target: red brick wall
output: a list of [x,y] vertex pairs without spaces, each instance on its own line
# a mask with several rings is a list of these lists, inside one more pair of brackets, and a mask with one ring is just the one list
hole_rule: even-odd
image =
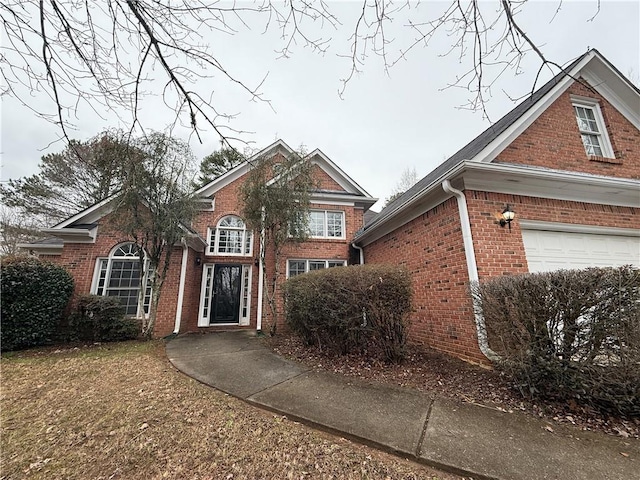
[[[345,211],[346,238],[341,240],[321,239],[310,239],[303,243],[292,243],[283,249],[279,264],[280,276],[279,289],[286,278],[286,264],[288,258],[305,259],[349,259],[349,244],[355,233],[363,224],[363,209],[354,207],[318,204],[312,204],[310,208]],[[194,229],[207,241],[208,228],[214,229],[221,218],[227,215],[235,215],[242,218],[242,210],[239,198],[239,192],[244,176],[215,193],[215,209],[210,212],[204,211],[199,213],[193,224]],[[202,271],[202,267],[187,272],[187,283],[194,283],[190,295],[190,309],[188,315],[186,304],[183,313],[183,324],[185,331],[202,331],[203,327],[197,327]],[[218,256],[202,254],[202,263],[235,264],[253,264],[259,255],[259,233],[254,231],[253,242],[253,251],[251,256]],[[257,312],[259,269],[254,265],[252,272],[250,327],[257,328]],[[314,166],[314,177],[318,180],[319,188],[326,190],[344,191],[328,174],[317,166]],[[270,310],[265,302],[263,310],[263,329],[267,329],[270,322]],[[275,266],[273,256],[267,255],[267,274],[270,279]],[[279,301],[279,328],[284,326],[282,297]],[[206,327],[213,329],[220,327]]]
[[317,188],[322,190],[335,191],[344,191],[344,189],[323,170],[317,165],[313,165],[313,176],[317,182]]
[[[72,303],[72,309],[78,296],[90,293],[97,260],[100,257],[107,257],[111,251],[116,245],[129,241],[123,234],[114,230],[109,224],[109,216],[105,216],[100,222],[98,228],[98,234],[95,243],[82,244],[78,243],[66,243],[60,256],[42,256],[43,259],[53,261],[67,269],[73,276],[75,285]],[[154,336],[165,336],[173,331],[175,318],[181,255],[180,247],[174,247],[171,260],[171,267],[164,284],[159,304],[157,321]]]
[[[528,220],[585,225],[626,228],[640,228],[640,210],[635,208],[604,205],[503,194],[473,191],[465,191],[474,242],[477,265],[480,279],[496,276],[528,272],[528,268],[519,221],[524,219]],[[501,228],[496,222],[495,214],[501,212],[507,202],[516,214],[510,232],[507,227]]]
[[[204,262],[204,254],[189,249],[185,279],[185,287],[181,321],[180,332],[195,331],[197,327],[201,287],[201,281]],[[200,258],[200,265],[196,265],[196,258]]]
[[162,337],[171,334],[174,330],[177,311],[177,306],[180,275],[180,269],[182,258],[182,247],[173,247],[171,255],[170,264],[162,289],[154,332],[154,337]]
[[364,248],[366,263],[384,263],[406,266],[412,276],[413,284],[413,310],[410,337],[412,343],[424,344],[467,360],[478,362],[487,362],[478,347],[472,305],[468,292],[468,274],[456,198],[451,198],[403,226],[372,243]]
[[[488,363],[478,348],[474,317],[468,289],[468,274],[456,200],[451,198],[440,205],[369,245],[365,247],[365,263],[386,263],[406,266],[413,277],[414,307],[410,337],[411,342],[424,344],[467,360]],[[640,209],[503,194],[466,190],[466,196],[477,264],[479,279],[529,272],[519,222],[523,219],[541,221],[627,228],[640,228]],[[517,214],[511,229],[499,227],[495,214],[501,212],[507,202]]]
[[[640,132],[618,111],[600,95],[575,81],[571,87],[563,94],[528,128],[497,157],[496,162],[523,164],[563,170],[584,172],[599,175],[627,178],[640,178]],[[570,96],[572,94],[599,100],[602,113],[616,159],[589,158],[583,146]]]

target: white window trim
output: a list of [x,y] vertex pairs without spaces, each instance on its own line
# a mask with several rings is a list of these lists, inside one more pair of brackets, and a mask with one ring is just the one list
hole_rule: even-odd
[[[242,265],[241,275],[242,275],[241,279],[240,306],[239,325],[246,326],[250,324],[251,312],[251,299],[252,289],[253,267],[250,265]],[[245,316],[242,315],[243,303],[245,295],[246,296],[247,300],[246,309],[247,311]],[[248,277],[248,283],[246,291],[246,295],[245,292],[245,287],[244,282],[245,270]]]
[[[571,96],[572,103],[572,107],[577,107],[589,108],[594,112],[594,116],[599,130],[599,138],[601,142],[602,157],[606,158],[615,158],[615,156],[608,132],[604,121],[599,102],[595,100],[582,97]],[[583,133],[578,124],[578,128],[581,135]],[[573,111],[574,118],[576,117],[575,108]]]
[[347,265],[347,261],[340,259],[320,259],[310,258],[306,259],[302,258],[288,258],[286,264],[286,278],[290,278],[290,270],[289,268],[290,262],[305,262],[305,273],[309,273],[309,262],[325,262],[325,269],[329,269],[328,262],[334,262],[336,263],[341,262],[343,267]]
[[[220,253],[219,248],[219,235],[220,227],[207,227],[207,247],[206,254],[212,256],[239,257],[250,257],[253,255],[254,239],[253,232],[246,228],[246,223],[243,236],[242,241],[243,249],[245,244],[247,235],[250,235],[249,253],[240,252],[242,253],[230,253],[226,252]],[[214,242],[214,248],[211,248],[211,241],[212,235],[215,235]],[[242,230],[236,229],[237,232]],[[228,230],[234,230],[233,228]]]
[[[115,246],[108,256],[104,256],[96,257],[93,276],[90,291],[91,295],[98,295],[103,297],[107,297],[107,284],[110,277],[114,258],[113,253],[123,245],[131,242],[125,242]],[[102,261],[107,261],[107,265],[105,277],[105,283],[102,294],[97,293]],[[140,279],[140,289],[145,289],[145,294],[143,297],[143,302],[146,297],[146,290],[148,282],[149,264],[148,260],[145,260],[144,274]],[[149,313],[144,312],[144,302],[143,305],[138,304],[136,314],[132,318],[149,318]],[[151,304],[152,298],[150,298],[149,305],[149,311],[151,308]],[[117,257],[120,258],[128,258],[126,257]]]
[[[344,211],[340,210],[332,210],[314,209],[310,209],[309,212],[320,212],[324,214],[323,235],[319,236],[313,235],[309,235],[309,238],[316,239],[329,239],[344,240],[346,237],[346,216]],[[342,235],[338,237],[339,236],[328,236],[328,213],[337,213],[341,214],[342,220]]]
[[206,291],[206,278],[209,267],[213,272],[214,264],[208,264],[203,264],[201,282],[200,301],[198,313],[198,327],[209,327],[209,320],[210,310],[205,318],[204,313],[204,305],[207,294],[209,298],[209,311],[211,308],[211,291],[213,287],[213,280],[211,283],[209,292]]

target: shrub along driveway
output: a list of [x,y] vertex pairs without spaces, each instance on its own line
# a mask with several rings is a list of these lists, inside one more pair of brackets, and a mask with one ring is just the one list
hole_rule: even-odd
[[34,350],[2,357],[0,473],[2,479],[31,478],[113,479],[120,478],[284,479],[289,478],[386,478],[455,480],[461,477],[435,471],[306,427],[279,416],[265,412],[203,385],[175,371],[164,356],[164,345],[160,342],[139,343],[129,342],[78,348]]

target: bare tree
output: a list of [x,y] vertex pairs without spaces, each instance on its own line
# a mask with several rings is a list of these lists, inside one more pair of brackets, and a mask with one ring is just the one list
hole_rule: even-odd
[[385,201],[385,206],[389,204],[413,186],[418,180],[418,179],[415,167],[408,167],[403,170],[399,180],[393,188],[389,197]]
[[0,205],[0,255],[15,255],[20,253],[18,244],[31,242],[38,237],[38,227],[30,216],[19,215],[17,211],[5,205]]
[[[412,50],[429,44],[436,32],[446,30],[452,41],[451,53],[459,55],[468,67],[467,73],[451,81],[451,85],[468,88],[471,93],[469,108],[483,109],[487,93],[495,79],[511,68],[517,72],[525,53],[534,52],[541,67],[562,68],[547,58],[542,49],[520,25],[518,15],[527,0],[500,0],[497,4],[490,2],[451,0],[442,4],[380,0],[361,0],[355,19],[339,18],[345,11],[335,4],[302,0],[286,0],[282,3],[263,0],[254,3],[195,0],[8,0],[0,3],[4,33],[2,53],[2,73],[6,93],[16,96],[37,114],[60,125],[65,138],[80,103],[87,105],[100,117],[105,110],[130,112],[128,123],[132,130],[142,127],[139,116],[141,102],[145,95],[158,93],[153,81],[162,81],[162,99],[172,115],[172,125],[179,121],[190,126],[198,138],[203,128],[210,127],[226,142],[247,133],[230,127],[227,121],[235,115],[220,108],[220,83],[231,83],[253,100],[267,102],[261,91],[262,81],[253,86],[227,69],[220,54],[227,45],[210,45],[207,36],[212,30],[233,36],[246,29],[277,30],[281,36],[280,56],[290,56],[297,45],[325,54],[334,40],[332,36],[340,25],[353,23],[345,56],[350,59],[350,68],[342,82],[341,93],[371,55],[382,57],[385,70],[411,55]],[[390,28],[392,21],[413,32],[412,40],[407,45],[398,45]],[[32,92],[43,92],[50,97],[52,109],[35,107]],[[601,1],[594,0],[596,15]]]
[[[308,236],[308,222],[311,192],[317,186],[313,174],[313,166],[304,153],[294,153],[280,157],[262,157],[252,162],[250,171],[240,189],[239,198],[243,207],[243,215],[249,227],[261,236],[260,260],[262,267],[267,303],[270,309],[270,314],[268,318],[270,335],[276,335],[278,316],[279,285],[281,274],[280,265],[282,249],[287,243],[304,241]],[[274,265],[267,265],[267,257],[272,261]]]

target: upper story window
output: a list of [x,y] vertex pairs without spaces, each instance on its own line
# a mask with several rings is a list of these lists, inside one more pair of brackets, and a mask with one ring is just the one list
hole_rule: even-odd
[[336,211],[311,210],[309,213],[309,236],[313,238],[336,238],[340,239],[345,238],[345,216],[343,211]]
[[597,102],[590,102],[586,101],[574,102],[573,104],[577,122],[586,154],[586,155],[612,158],[614,157],[612,149],[607,133],[601,111]]
[[[124,307],[126,315],[133,316],[141,316],[141,310],[148,315],[151,296],[151,284],[148,270],[143,280],[141,273],[140,263],[142,252],[135,243],[125,243],[113,249],[108,258],[99,258],[97,262],[92,291],[95,295],[117,297]],[[141,283],[145,285],[145,294],[142,309],[139,308],[139,296]]]
[[217,228],[209,230],[209,241],[208,254],[213,255],[248,256],[252,255],[252,232],[246,229],[246,225],[240,217],[230,215],[222,218],[218,223]]

